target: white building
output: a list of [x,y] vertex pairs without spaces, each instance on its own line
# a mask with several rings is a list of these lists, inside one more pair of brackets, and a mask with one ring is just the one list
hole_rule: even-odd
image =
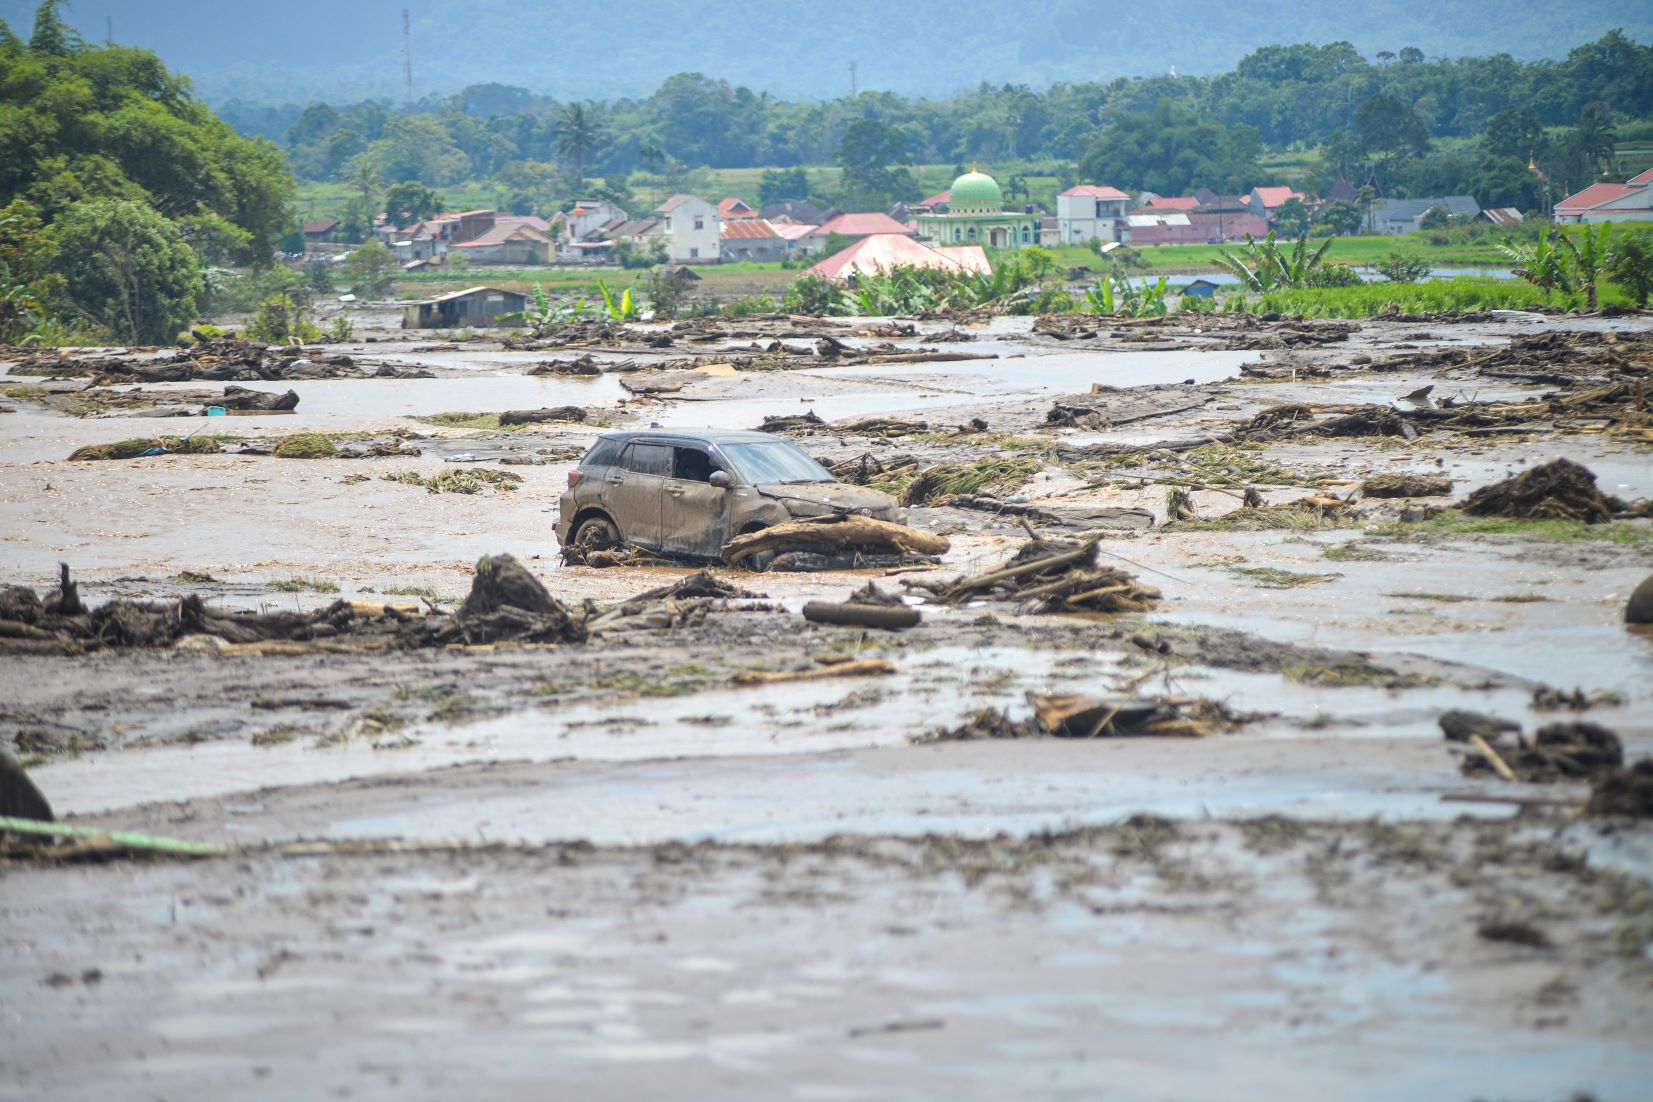
[[1057,195],[1057,225],[1060,242],[1064,244],[1082,244],[1091,241],[1130,243],[1130,229],[1125,212],[1131,201],[1128,194],[1113,187],[1094,185],[1077,185]]
[[1565,224],[1596,224],[1606,222],[1636,222],[1653,221],[1653,170],[1649,170],[1623,183],[1597,183],[1555,205],[1554,221]]
[[571,210],[556,215],[552,220],[553,225],[560,224],[562,228],[559,236],[564,252],[578,242],[587,242],[601,239],[603,232],[626,222],[629,216],[624,210],[606,200],[586,198],[577,200]]
[[674,195],[662,202],[655,211],[662,223],[660,229],[668,240],[668,259],[674,263],[716,263],[721,256],[722,219],[716,207],[708,202],[692,195]]

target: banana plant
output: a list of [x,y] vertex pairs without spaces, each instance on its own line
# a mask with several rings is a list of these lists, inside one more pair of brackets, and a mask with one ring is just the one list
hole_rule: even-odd
[[1564,251],[1563,259],[1569,269],[1574,285],[1585,292],[1587,309],[1594,310],[1597,305],[1597,282],[1609,259],[1612,228],[1612,223],[1604,223],[1597,226],[1594,232],[1587,226],[1581,227],[1578,238],[1567,232],[1559,235]]
[[1558,242],[1564,238],[1558,233],[1552,241],[1551,228],[1547,226],[1540,229],[1534,244],[1529,245],[1506,242],[1499,245],[1499,250],[1516,263],[1512,273],[1543,290],[1547,301],[1551,292],[1558,290],[1569,295],[1573,289],[1572,280],[1563,259],[1564,248]]
[[617,298],[605,282],[599,279],[598,287],[603,299],[604,305],[611,319],[622,322],[634,320],[638,315],[638,305],[634,298],[631,288],[626,288]]

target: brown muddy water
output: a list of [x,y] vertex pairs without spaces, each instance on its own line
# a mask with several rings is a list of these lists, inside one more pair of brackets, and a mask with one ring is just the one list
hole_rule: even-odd
[[[1560,455],[1584,464],[1625,501],[1653,496],[1653,450],[1611,434],[1542,426],[1528,435],[1276,440],[1179,469],[1172,458],[1095,459],[1097,444],[1147,447],[1223,430],[1272,405],[1381,403],[1433,381],[1438,396],[1517,404],[1552,388],[1354,362],[1570,328],[1639,334],[1643,318],[1370,322],[1344,342],[1264,351],[1071,349],[996,319],[969,342],[896,342],[996,358],[711,375],[673,396],[637,400],[607,373],[587,381],[524,374],[573,351],[505,352],[495,343],[419,352],[403,333],[365,330],[352,356],[423,366],[438,377],[406,380],[298,380],[294,415],[226,418],[68,417],[19,392],[0,401],[0,580],[45,589],[67,561],[89,602],[190,594],[228,609],[318,609],[337,599],[445,602],[464,597],[479,556],[509,551],[530,566],[558,600],[607,604],[674,580],[687,569],[566,566],[551,533],[570,458],[605,427],[754,428],[765,416],[813,411],[829,422],[874,415],[928,421],[924,436],[880,439],[842,429],[796,439],[824,459],[919,454],[926,463],[1026,457],[1035,472],[1002,492],[1043,507],[1110,506],[1167,514],[1164,477],[1239,462],[1268,502],[1347,492],[1375,473],[1444,473],[1453,495],[1435,502],[1376,501],[1351,523],[1275,531],[1158,527],[1103,538],[1103,561],[1135,573],[1165,599],[1143,615],[1030,616],[1011,602],[924,605],[924,622],[898,636],[804,623],[798,610],[869,581],[899,593],[899,578],[872,572],[728,575],[763,595],[710,613],[702,625],[598,638],[580,647],[221,658],[181,650],[0,657],[0,730],[63,819],[94,827],[221,843],[234,854],[201,862],[0,860],[0,1098],[1642,1099],[1653,1079],[1653,834],[1645,824],[1576,819],[1588,786],[1462,777],[1436,720],[1453,707],[1522,723],[1586,719],[1615,731],[1632,759],[1653,753],[1653,633],[1625,628],[1628,593],[1653,570],[1649,520],[1618,520],[1581,538],[1541,527],[1482,530],[1401,516]],[[1217,701],[1241,721],[1206,737],[928,741],[984,707],[1026,715],[1029,694],[1122,692]],[[424,453],[369,459],[282,460],[255,454],[68,463],[75,447],[155,434],[229,433],[228,446],[311,430],[342,439],[398,431]],[[940,570],[977,573],[1005,561],[1026,537],[1009,516],[935,505],[911,510],[953,542]],[[512,492],[430,493],[380,476],[458,467],[451,455],[547,457]],[[1052,428],[1044,412],[1061,395],[1164,398],[1171,384],[1182,408],[1113,426]],[[481,433],[413,419],[579,404],[603,422]],[[889,660],[889,675],[737,688],[742,670],[801,669],[825,653]],[[1202,518],[1229,512],[1231,495],[1196,488],[1190,502]],[[1573,691],[1589,702],[1580,714],[1535,700],[1535,690]],[[1301,369],[1296,378],[1259,382],[1241,367]],[[156,392],[215,389],[208,381],[146,386]],[[987,438],[950,434],[979,415]]]

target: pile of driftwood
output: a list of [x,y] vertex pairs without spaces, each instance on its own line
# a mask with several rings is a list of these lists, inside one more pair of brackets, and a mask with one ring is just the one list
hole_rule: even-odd
[[1459,765],[1466,775],[1494,774],[1509,782],[1552,783],[1564,780],[1591,780],[1621,768],[1624,760],[1623,745],[1616,734],[1597,724],[1580,721],[1553,723],[1539,729],[1530,740],[1523,734],[1519,723],[1473,712],[1454,710],[1443,714],[1438,721],[1446,740],[1467,749]]
[[172,602],[111,601],[92,609],[83,604],[67,566],[63,566],[58,588],[43,600],[29,587],[9,586],[0,591],[0,654],[76,655],[104,649],[172,647],[228,655],[306,654],[328,651],[396,650],[499,643],[582,643],[586,640],[585,610],[571,610],[555,600],[526,568],[509,555],[484,556],[477,564],[470,594],[455,614],[341,600],[313,612],[241,613],[212,608],[196,593]]
[[585,625],[590,636],[611,636],[634,632],[667,630],[701,623],[711,611],[733,607],[749,610],[766,609],[768,605],[747,603],[732,607],[734,601],[749,602],[762,597],[726,582],[706,570],[701,570],[669,585],[655,588],[634,596],[609,609],[587,619]]
[[983,709],[972,714],[962,724],[918,738],[919,742],[1031,738],[1047,736],[1069,738],[1128,737],[1200,737],[1234,729],[1249,718],[1235,714],[1218,702],[1202,698],[1161,696],[1146,699],[1132,696],[1096,697],[1069,694],[1055,695],[1028,694],[1032,713],[1027,718],[1013,719],[1008,709]]
[[1025,542],[1014,557],[993,571],[948,582],[921,578],[902,578],[903,585],[928,590],[941,603],[958,604],[974,598],[997,598],[1024,601],[1032,612],[1143,612],[1162,599],[1158,590],[1143,585],[1130,573],[1097,563],[1097,540],[1057,541],[1033,538]]
[[90,376],[95,384],[176,382],[200,379],[241,382],[306,379],[429,378],[433,374],[426,369],[381,365],[374,369],[365,368],[348,355],[312,355],[304,350],[230,338],[214,338],[159,356],[123,355],[81,358],[43,353],[32,355],[12,368],[13,373],[54,377]]
[[868,516],[836,514],[787,522],[733,538],[722,547],[722,561],[731,566],[738,566],[757,556],[773,553],[778,555],[806,553],[825,554],[833,558],[895,555],[926,558],[945,554],[951,546],[945,537]]

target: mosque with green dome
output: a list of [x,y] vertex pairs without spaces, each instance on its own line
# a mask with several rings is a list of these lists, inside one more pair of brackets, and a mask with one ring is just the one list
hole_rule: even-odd
[[976,245],[997,249],[1014,249],[1037,244],[1039,217],[1033,214],[1005,212],[1001,188],[991,176],[972,170],[957,178],[952,186],[946,213],[919,214],[915,220],[918,233],[941,246]]

